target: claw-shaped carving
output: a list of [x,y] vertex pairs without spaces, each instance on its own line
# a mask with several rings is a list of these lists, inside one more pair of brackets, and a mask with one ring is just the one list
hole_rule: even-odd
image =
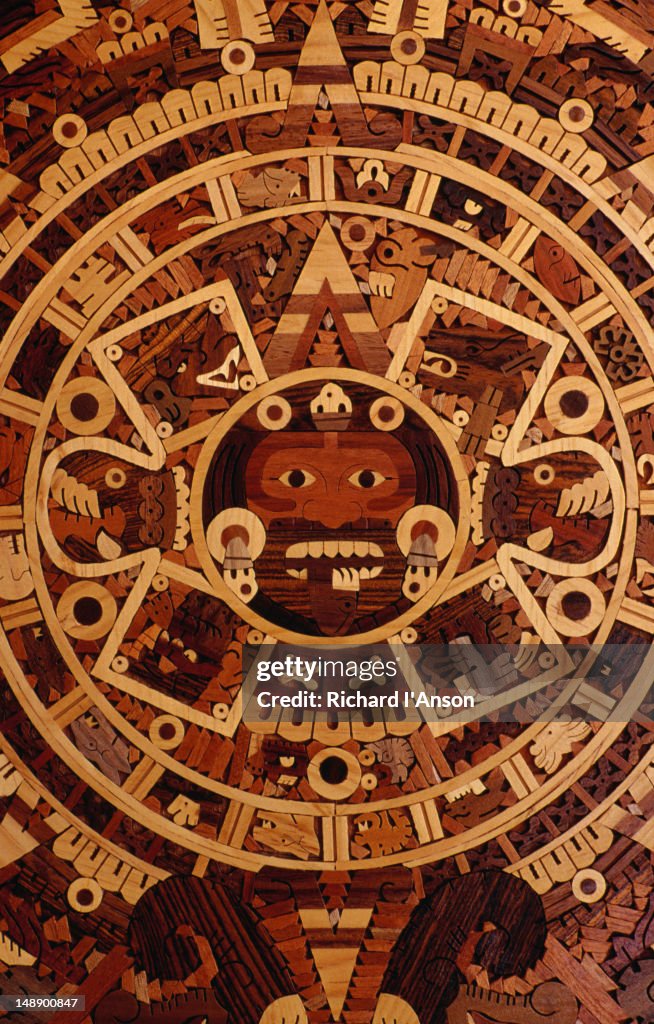
[[574,1024],[577,1018],[577,1001],[565,985],[555,981],[550,981],[537,986],[531,994],[513,996],[507,993],[500,994],[489,989],[483,989],[473,984],[462,987],[457,998],[447,1009],[447,1024],[466,1024],[473,1011],[498,1023],[503,1022],[507,1024],[545,1024],[556,1019],[556,1024]]
[[28,952],[6,934],[0,934],[0,963],[10,967],[19,966],[30,966],[35,963],[36,957]]
[[199,1020],[209,1024],[226,1024],[228,1014],[218,1002],[214,993],[210,990],[198,990],[174,996],[169,1000],[163,1003],[144,1004],[139,1002],[134,995],[122,990],[111,992],[99,1003],[94,1015],[94,1024],[185,1024],[189,1021]]
[[24,538],[22,534],[13,533],[0,538],[0,597],[8,601],[16,601],[26,597],[31,593],[34,585],[30,570],[29,560],[25,548]]
[[420,1024],[420,1020],[415,1012],[407,1002],[401,998],[387,993],[382,993],[379,998],[375,1011],[372,1024]]
[[308,1019],[305,1009],[299,996],[297,994],[280,998],[271,1003],[264,1012],[260,1020],[260,1024],[307,1024]]

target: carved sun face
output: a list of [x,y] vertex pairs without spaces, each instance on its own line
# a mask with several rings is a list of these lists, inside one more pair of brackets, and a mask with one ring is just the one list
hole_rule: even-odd
[[409,452],[400,441],[392,437],[379,437],[373,432],[323,431],[273,434],[259,444],[249,459],[247,474],[247,506],[265,523],[267,538],[261,561],[263,578],[284,574],[294,580],[292,605],[330,636],[347,632],[361,610],[375,608],[380,602],[376,588],[382,584],[384,597],[394,590],[396,599],[401,596],[402,566],[395,531],[402,514],[415,503],[416,483],[415,468]]
[[[213,462],[211,495],[204,505],[213,524],[209,528],[225,583],[260,615],[307,635],[341,636],[364,632],[404,612],[437,580],[439,556],[453,531],[451,515],[442,508],[455,494],[443,450],[427,425],[392,397],[382,398],[369,387],[345,387],[333,383],[291,388],[239,422],[237,430],[225,438]],[[281,427],[262,436],[257,427],[261,424]],[[430,471],[420,479],[419,465],[426,465]],[[427,509],[423,517],[414,515],[416,507]]]

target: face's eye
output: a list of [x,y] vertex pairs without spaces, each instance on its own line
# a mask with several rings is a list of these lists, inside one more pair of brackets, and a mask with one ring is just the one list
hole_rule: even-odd
[[386,477],[382,474],[376,471],[368,469],[359,470],[354,473],[347,480],[355,487],[368,489],[376,486],[385,481]]
[[278,478],[280,482],[289,487],[297,489],[309,486],[314,482],[316,478],[308,472],[300,469],[293,469],[283,474]]

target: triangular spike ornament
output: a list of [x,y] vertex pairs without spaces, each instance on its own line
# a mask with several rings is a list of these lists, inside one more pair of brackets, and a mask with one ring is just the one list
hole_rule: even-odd
[[339,1021],[359,952],[358,948],[339,947],[317,948],[313,947],[312,951],[315,963],[334,1021]]
[[273,377],[300,369],[305,366],[326,312],[331,312],[337,328],[341,347],[351,367],[384,376],[390,364],[390,354],[380,335],[376,325],[345,256],[330,225],[326,223],[321,229],[297,281],[264,357],[264,365],[268,374]]
[[339,136],[326,138],[326,144],[332,144],[340,139],[345,145],[393,149],[402,141],[402,128],[398,118],[387,112],[380,112],[368,123],[336,34],[325,0],[321,0],[303,46],[295,73],[283,126],[269,114],[252,119],[247,130],[247,146],[254,153],[305,145],[316,111],[320,106],[321,92],[326,94],[338,125]]

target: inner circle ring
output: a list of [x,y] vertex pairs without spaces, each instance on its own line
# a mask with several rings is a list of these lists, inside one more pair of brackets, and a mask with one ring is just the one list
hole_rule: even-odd
[[339,638],[339,645],[383,642],[398,633],[426,612],[442,595],[454,577],[467,543],[470,530],[470,519],[466,512],[470,507],[471,495],[468,477],[454,438],[440,417],[422,403],[410,392],[391,381],[362,371],[340,368],[313,368],[288,374],[267,382],[244,396],[227,411],[206,438],[196,465],[191,491],[191,531],[196,552],[203,572],[219,598],[233,607],[244,620],[267,635],[274,633],[276,639],[295,644],[333,645],[334,637],[318,637],[283,629],[260,616],[228,589],[208,548],[202,514],[203,492],[213,456],[224,437],[243,415],[265,398],[300,384],[329,380],[362,384],[385,393],[399,400],[421,418],[438,439],[448,459],[456,486],[460,511],[452,550],[433,587],[407,611],[389,623],[367,632]]

